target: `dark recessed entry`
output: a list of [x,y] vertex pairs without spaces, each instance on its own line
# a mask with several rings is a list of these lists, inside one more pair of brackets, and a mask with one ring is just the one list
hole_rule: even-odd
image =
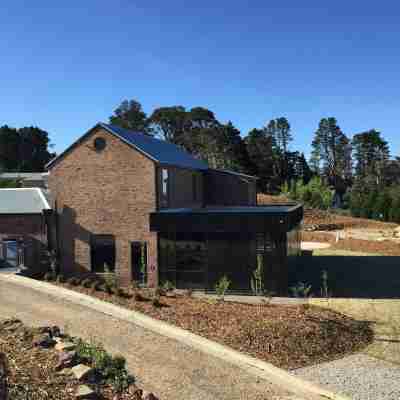
[[101,151],[105,149],[106,145],[106,141],[105,139],[101,137],[97,137],[94,141],[94,146],[97,151]]

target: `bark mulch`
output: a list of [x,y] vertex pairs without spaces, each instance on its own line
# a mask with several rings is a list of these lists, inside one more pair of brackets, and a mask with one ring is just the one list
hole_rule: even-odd
[[309,305],[289,306],[264,304],[254,305],[199,299],[188,296],[169,294],[160,298],[161,306],[155,306],[150,300],[152,295],[149,290],[140,292],[145,301],[138,301],[136,296],[128,298],[80,286],[74,286],[67,283],[56,283],[56,284],[148,315],[175,325],[283,368],[290,369],[302,367],[339,358],[347,354],[361,350],[373,340],[373,333],[368,323],[356,321],[338,313]]
[[[73,376],[62,371],[57,371],[56,367],[59,362],[59,352],[52,347],[46,348],[35,345],[35,338],[44,334],[48,328],[31,328],[24,325],[21,321],[14,319],[0,320],[0,353],[5,355],[7,367],[6,379],[8,390],[8,400],[74,400],[77,387],[81,384]],[[115,397],[115,392],[108,384],[97,387],[98,393],[96,399],[110,400],[114,399],[141,400],[141,395],[124,393],[121,397]]]

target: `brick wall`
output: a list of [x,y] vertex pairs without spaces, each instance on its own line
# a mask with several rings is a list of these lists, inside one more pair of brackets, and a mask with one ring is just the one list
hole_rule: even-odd
[[47,237],[44,217],[41,215],[0,215],[0,241],[5,240],[22,240],[25,246],[25,257],[24,262],[26,267],[36,271],[40,270],[40,264],[41,250],[46,247]]
[[[152,161],[117,138],[98,127],[50,169],[49,184],[57,214],[58,224],[58,239],[60,252],[61,270],[66,273],[91,271],[90,250],[90,238],[92,234],[114,234],[116,247],[116,274],[121,284],[128,284],[131,280],[132,274],[130,245],[132,241],[145,241],[148,245],[148,285],[155,285],[157,280],[157,234],[149,231],[149,213],[156,209],[156,168]],[[103,137],[108,144],[100,153],[94,149],[93,142],[96,137]]]

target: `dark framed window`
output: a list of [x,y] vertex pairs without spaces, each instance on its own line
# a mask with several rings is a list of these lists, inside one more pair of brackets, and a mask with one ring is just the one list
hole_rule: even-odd
[[92,235],[90,241],[91,263],[91,271],[98,273],[106,273],[115,271],[115,260],[116,254],[115,239],[113,235]]
[[161,206],[164,207],[168,207],[169,201],[169,173],[168,169],[162,167],[161,172]]
[[132,279],[140,284],[145,285],[147,282],[147,266],[148,262],[147,249],[147,242],[131,242],[131,259],[132,275]]
[[159,279],[161,283],[168,281],[172,282],[177,288],[203,288],[205,284],[205,275],[207,252],[204,234],[198,233],[160,233],[160,240]]

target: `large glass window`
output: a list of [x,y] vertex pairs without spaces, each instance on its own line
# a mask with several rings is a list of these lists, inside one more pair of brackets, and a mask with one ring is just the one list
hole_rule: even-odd
[[168,280],[175,284],[179,288],[203,288],[205,283],[206,249],[205,239],[203,234],[193,233],[160,234],[160,279],[161,283]]
[[116,252],[115,245],[115,239],[113,235],[92,235],[91,240],[91,268],[92,272],[101,273],[114,272],[115,268],[115,256]]

